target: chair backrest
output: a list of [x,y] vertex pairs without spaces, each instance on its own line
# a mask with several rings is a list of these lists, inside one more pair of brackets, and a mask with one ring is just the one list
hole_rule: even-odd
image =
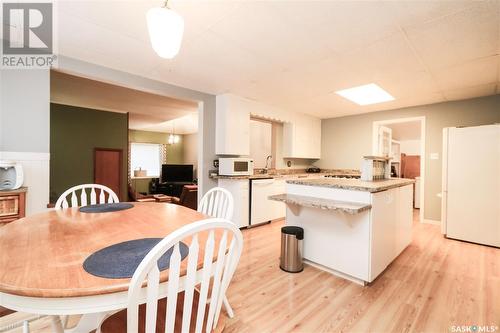
[[[57,200],[55,205],[55,209],[68,208],[68,207],[85,206],[92,204],[113,203],[118,203],[119,199],[113,190],[103,185],[97,184],[84,184],[75,186],[65,191]],[[100,191],[99,197],[97,198],[96,190]],[[70,201],[68,203],[67,197],[71,195]],[[76,194],[78,191],[82,192],[78,195]],[[107,195],[107,201],[106,198],[106,193]],[[89,193],[86,191],[89,190]]]
[[219,187],[215,187],[207,192],[202,198],[198,207],[198,211],[209,216],[214,217],[223,218],[228,220],[232,220],[234,209],[234,200],[232,194],[228,190]]
[[[241,232],[236,225],[225,219],[215,218],[200,221],[187,225],[173,232],[157,244],[146,256],[139,265],[131,280],[128,293],[127,320],[127,333],[138,333],[139,313],[139,305],[146,303],[146,320],[145,333],[156,332],[157,316],[159,311],[158,300],[166,296],[166,314],[158,314],[165,319],[165,333],[174,332],[177,307],[177,297],[180,292],[184,292],[184,298],[181,324],[182,332],[189,332],[192,319],[193,298],[195,291],[195,286],[199,285],[198,308],[194,310],[195,332],[201,332],[206,320],[205,331],[210,333],[217,325],[223,299],[238,263],[243,248],[243,238]],[[158,260],[172,247],[168,273],[168,283],[160,285],[160,272],[158,268]],[[185,267],[186,274],[181,277],[181,262],[180,241],[189,245],[189,251],[186,258]],[[198,258],[203,256],[203,262],[198,270]],[[204,249],[200,244],[200,238],[206,239]],[[221,236],[216,238],[216,231],[220,231]],[[204,317],[208,306],[208,318]],[[143,287],[145,280],[148,286]],[[209,297],[211,302],[206,304]],[[211,289],[211,296],[207,295]]]
[[196,185],[184,185],[183,188],[180,198],[180,205],[196,210],[197,208],[197,200],[198,186]]

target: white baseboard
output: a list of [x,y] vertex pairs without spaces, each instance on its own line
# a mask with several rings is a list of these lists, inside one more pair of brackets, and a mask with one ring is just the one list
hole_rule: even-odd
[[10,152],[0,151],[0,159],[14,161],[20,163],[23,168],[24,177],[23,186],[28,187],[26,203],[26,215],[29,215],[40,212],[45,211],[48,203],[49,203],[49,194],[50,188],[49,181],[50,169],[49,171],[50,153],[26,152]]
[[439,220],[427,219],[423,219],[421,223],[431,224],[434,225],[441,226],[441,221]]

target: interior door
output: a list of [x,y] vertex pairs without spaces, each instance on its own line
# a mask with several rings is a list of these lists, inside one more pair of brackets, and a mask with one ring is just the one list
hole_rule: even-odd
[[389,157],[393,154],[391,153],[392,147],[392,129],[388,127],[383,126],[379,126],[378,133],[378,151],[377,155],[382,156]]
[[104,185],[110,188],[117,194],[120,199],[122,199],[121,187],[122,171],[122,155],[123,153],[121,149],[94,148],[94,183]]

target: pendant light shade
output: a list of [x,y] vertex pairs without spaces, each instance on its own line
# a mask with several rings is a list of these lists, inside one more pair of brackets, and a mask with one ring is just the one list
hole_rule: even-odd
[[160,57],[170,59],[174,58],[180,50],[184,28],[184,20],[178,13],[166,7],[159,8],[153,8],[148,11],[147,16],[147,23],[152,47]]

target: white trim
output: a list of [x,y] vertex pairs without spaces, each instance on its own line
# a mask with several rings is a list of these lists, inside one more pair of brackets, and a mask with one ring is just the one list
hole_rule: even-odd
[[426,116],[419,116],[413,117],[391,119],[376,121],[373,122],[372,129],[372,153],[376,154],[378,150],[378,126],[384,125],[408,122],[420,122],[421,127],[420,136],[420,151],[421,155],[420,162],[421,178],[420,201],[420,210],[419,214],[420,220],[423,224],[425,213],[425,188],[426,170],[425,166],[426,156]]
[[325,271],[333,275],[343,278],[347,280],[355,283],[362,286],[366,286],[367,282],[352,276],[333,269],[327,267],[307,259],[303,259],[304,264],[317,268],[317,269]]
[[30,152],[16,152],[0,151],[0,160],[13,160],[34,161],[49,161],[50,159],[50,154],[48,153]]
[[441,222],[440,220],[428,219],[424,219],[420,221],[422,222],[421,223],[429,224],[434,225],[441,226]]

